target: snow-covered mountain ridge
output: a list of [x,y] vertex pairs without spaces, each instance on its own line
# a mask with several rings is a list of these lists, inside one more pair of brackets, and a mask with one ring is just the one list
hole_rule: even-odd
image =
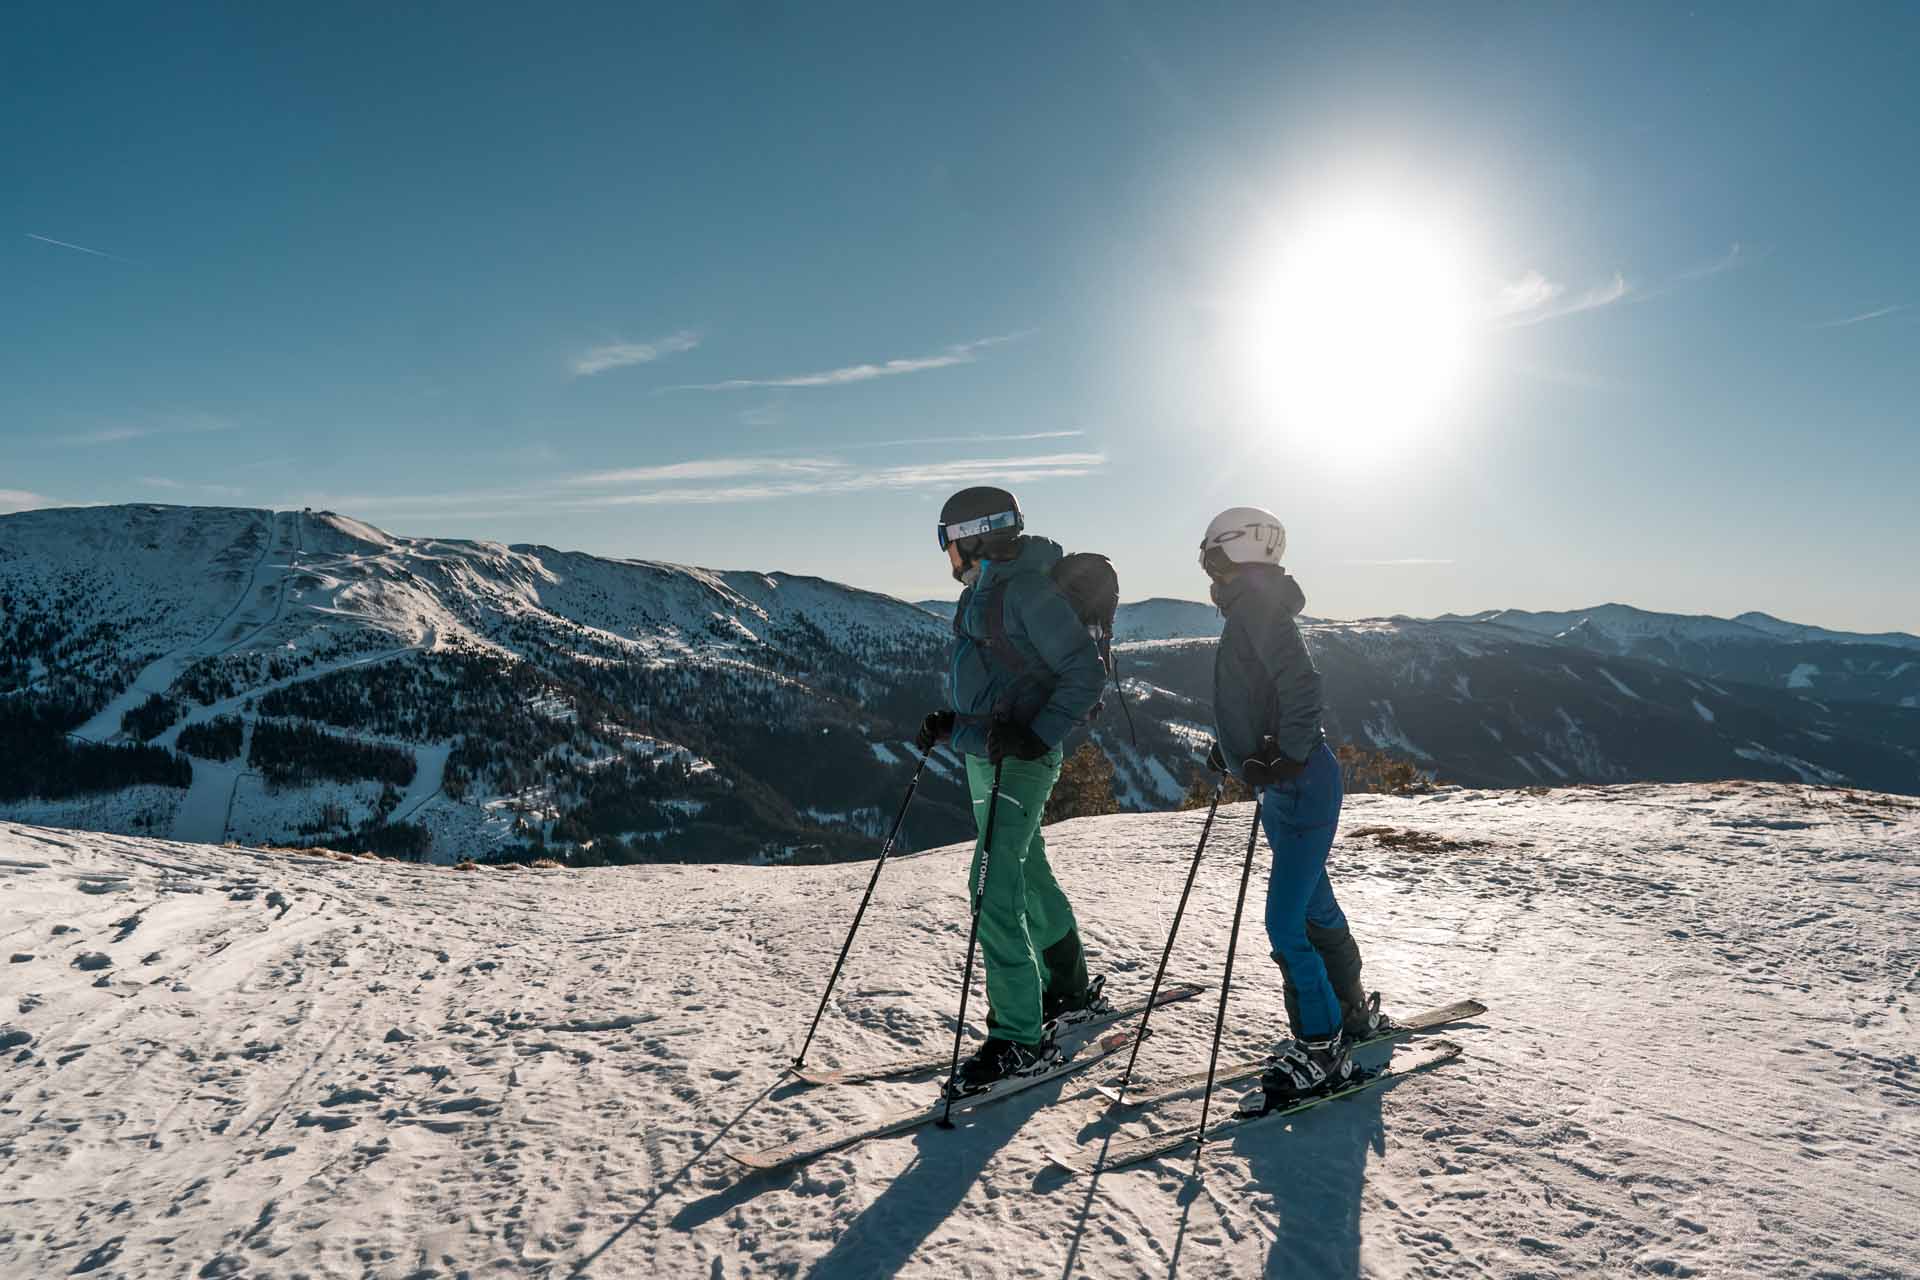
[[[785,1075],[871,866],[469,871],[227,849],[0,823],[0,932],[7,950],[0,1113],[0,1272],[9,1276],[854,1276],[1256,1276],[1915,1275],[1911,1205],[1920,1189],[1913,976],[1920,963],[1920,807],[1910,800],[1802,786],[1728,784],[1366,796],[1351,801],[1331,865],[1340,896],[1389,1010],[1478,996],[1490,1012],[1446,1033],[1465,1050],[1455,1064],[1279,1125],[1254,1126],[1208,1147],[1203,1185],[1186,1180],[1192,1156],[1074,1181],[1048,1170],[1044,1153],[1195,1122],[1195,1099],[1114,1126],[1084,1091],[1106,1068],[972,1114],[957,1129],[865,1143],[781,1177],[744,1177],[723,1151],[768,1145],[925,1099],[928,1081],[802,1090]],[[847,1063],[948,1047],[965,942],[965,846],[889,863],[808,1060]],[[1100,970],[1125,997],[1150,983],[1202,817],[1181,813],[1079,820],[1049,831],[1049,851]],[[1172,959],[1174,976],[1218,983],[1249,806],[1223,809]],[[1253,917],[1242,932],[1223,1057],[1262,1053],[1281,1027],[1280,989]],[[1162,1010],[1138,1067],[1150,1079],[1204,1066],[1215,1005],[1211,995]]]
[[1862,634],[1786,622],[1760,612],[1747,612],[1733,619],[1651,612],[1617,603],[1563,613],[1493,610],[1471,615],[1445,615],[1440,621],[1466,622],[1521,632],[1602,656],[1631,658],[1705,677],[1803,691],[1815,698],[1873,702],[1888,706],[1920,707],[1920,637],[1898,632]]
[[[679,847],[737,859],[843,857],[871,847],[907,782],[914,725],[940,699],[949,622],[907,602],[817,579],[610,559],[534,546],[394,536],[343,514],[137,505],[0,515],[0,742],[26,763],[0,773],[0,812],[19,820],[215,841],[316,842],[456,858],[545,844],[589,860],[656,859]],[[1920,655],[1867,638],[1799,640],[1720,620],[1685,620],[1609,606],[1580,615],[1308,621],[1304,633],[1326,675],[1333,741],[1393,753],[1449,780],[1483,786],[1753,776],[1920,791]],[[1120,807],[1153,810],[1178,801],[1211,734],[1211,664],[1220,615],[1196,601],[1150,600],[1122,606],[1118,650],[1133,727],[1114,703],[1085,730],[1113,760]],[[959,837],[971,821],[955,760],[936,752],[904,840],[910,849]],[[1726,630],[1758,641],[1700,642]]]
[[[196,751],[190,794],[173,802],[149,789],[40,807],[40,817],[125,828],[141,821],[183,837],[285,840],[410,823],[461,853],[556,829],[566,811],[587,812],[577,839],[654,840],[705,819],[736,829],[746,849],[835,837],[799,809],[841,812],[841,839],[860,832],[892,783],[871,777],[872,741],[901,736],[897,723],[931,703],[945,630],[917,609],[885,596],[785,573],[731,573],[486,542],[399,538],[337,513],[140,506],[30,512],[0,518],[0,693],[50,709],[82,744],[135,740]],[[409,756],[393,772],[414,779],[391,793],[343,767],[338,778],[261,776],[260,722],[326,727]],[[804,749],[813,770],[838,766],[848,785],[783,790],[775,756]],[[199,754],[204,730],[229,723],[235,738],[217,756]],[[332,738],[287,749],[342,753]],[[957,793],[930,806],[931,815],[958,804]]]

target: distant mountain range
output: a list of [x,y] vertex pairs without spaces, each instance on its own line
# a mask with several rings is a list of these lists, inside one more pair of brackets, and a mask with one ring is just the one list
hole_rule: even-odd
[[[1165,598],[1151,598],[1144,601],[1120,604],[1115,621],[1115,639],[1120,642],[1198,638],[1217,638],[1224,626],[1224,618],[1212,604]],[[946,600],[925,600],[917,602],[919,607],[944,621],[951,621],[958,597]]]
[[[834,857],[873,847],[911,770],[913,726],[939,698],[952,601],[906,602],[815,578],[609,559],[536,546],[398,537],[337,513],[132,505],[0,515],[0,760],[0,814],[23,821],[251,842],[337,842],[454,857],[543,842],[615,858],[714,860]],[[1920,794],[1920,637],[1850,634],[1749,614],[1727,621],[1606,605],[1585,611],[1307,622],[1304,632],[1327,678],[1331,737],[1410,759],[1448,781],[1487,786],[1740,777],[1829,782]],[[1123,806],[1158,809],[1178,800],[1211,733],[1210,672],[1221,617],[1209,604],[1157,598],[1121,606],[1117,649],[1137,740],[1112,705],[1085,730],[1111,757]],[[971,821],[954,759],[936,752],[906,831],[909,848],[956,839]]]

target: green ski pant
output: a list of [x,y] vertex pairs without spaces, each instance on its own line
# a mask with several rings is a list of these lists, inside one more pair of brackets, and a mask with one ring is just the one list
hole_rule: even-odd
[[[1038,1044],[1042,1037],[1044,992],[1071,980],[1069,975],[1050,974],[1041,953],[1077,929],[1073,912],[1048,863],[1040,826],[1046,802],[1060,775],[1063,757],[1057,749],[1035,760],[1004,758],[978,925],[978,942],[986,970],[989,1035],[1027,1045]],[[969,754],[965,758],[978,836],[968,882],[969,904],[981,887],[981,862],[995,769],[986,758]]]

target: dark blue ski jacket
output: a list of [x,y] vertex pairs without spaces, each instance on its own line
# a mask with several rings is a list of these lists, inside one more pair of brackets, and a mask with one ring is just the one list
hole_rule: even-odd
[[[958,752],[985,755],[987,726],[997,714],[1024,725],[1050,747],[1058,747],[1075,724],[1085,719],[1101,695],[1105,674],[1094,640],[1049,575],[1065,553],[1057,543],[1041,537],[1023,536],[1015,559],[983,561],[978,581],[960,595],[954,619],[955,639],[948,672],[948,694],[957,719],[951,745]],[[1001,661],[990,643],[989,597],[1002,590],[1005,639],[1025,662],[1022,671]]]
[[1303,641],[1296,619],[1305,606],[1305,594],[1297,582],[1278,566],[1249,566],[1215,589],[1215,600],[1227,618],[1216,656],[1213,695],[1217,734],[1224,758],[1238,770],[1239,763],[1259,753],[1262,738],[1272,734],[1281,753],[1295,761],[1305,761],[1315,745],[1324,740],[1322,679]]

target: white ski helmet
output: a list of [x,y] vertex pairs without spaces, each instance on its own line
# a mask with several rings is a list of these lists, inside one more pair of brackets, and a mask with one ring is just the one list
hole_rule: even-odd
[[1200,547],[1200,565],[1211,575],[1229,565],[1256,564],[1280,565],[1286,548],[1286,532],[1278,517],[1265,509],[1249,506],[1238,506],[1223,511],[1210,522]]

